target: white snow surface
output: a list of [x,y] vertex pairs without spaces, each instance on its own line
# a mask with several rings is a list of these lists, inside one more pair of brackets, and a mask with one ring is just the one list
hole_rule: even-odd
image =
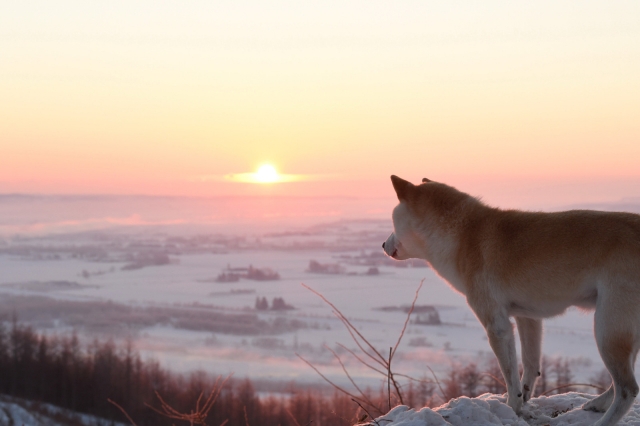
[[[375,426],[491,426],[495,425],[524,426],[566,426],[575,425],[586,426],[594,423],[604,414],[580,409],[582,405],[596,396],[571,392],[563,394],[550,396],[543,396],[531,399],[523,408],[523,413],[519,418],[506,403],[506,397],[501,395],[485,394],[475,398],[463,397],[454,399],[443,405],[434,409],[423,408],[418,411],[403,405],[394,408],[384,416],[378,418],[366,425]],[[640,425],[640,403],[636,402],[631,409],[617,425]]]
[[51,404],[34,403],[32,401],[0,395],[0,425],[33,426],[65,426],[69,425],[102,426],[127,426],[123,423],[115,422],[90,415],[76,412],[55,406]]

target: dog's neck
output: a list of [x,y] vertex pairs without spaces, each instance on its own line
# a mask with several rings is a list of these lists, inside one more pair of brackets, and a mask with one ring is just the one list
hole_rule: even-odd
[[471,220],[478,221],[493,209],[485,205],[475,198],[470,197],[455,207],[455,211],[448,212],[447,217],[442,217],[436,214],[427,214],[424,218],[422,228],[427,236],[425,243],[424,257],[438,275],[450,284],[454,289],[463,294],[467,292],[465,281],[460,270],[459,256],[462,234],[467,232]]

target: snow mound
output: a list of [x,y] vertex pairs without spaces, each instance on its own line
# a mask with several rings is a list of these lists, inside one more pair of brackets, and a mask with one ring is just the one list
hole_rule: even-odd
[[32,401],[0,395],[0,426],[10,425],[21,426],[66,426],[70,425],[81,426],[127,426],[123,423],[115,422],[86,414],[75,412],[49,404],[37,403]]
[[[384,416],[380,417],[367,425],[374,426],[500,426],[504,425],[515,426],[564,426],[577,425],[586,426],[594,423],[604,414],[581,410],[581,406],[596,396],[580,393],[571,392],[564,394],[533,398],[524,406],[522,415],[518,417],[506,403],[506,397],[492,394],[485,394],[475,398],[462,397],[454,399],[443,405],[434,409],[424,408],[416,411],[405,406],[397,406]],[[636,402],[631,409],[618,425],[633,425],[640,426],[640,403]]]

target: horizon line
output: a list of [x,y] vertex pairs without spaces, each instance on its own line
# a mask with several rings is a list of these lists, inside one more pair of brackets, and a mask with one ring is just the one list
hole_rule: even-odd
[[229,198],[286,198],[309,199],[385,199],[390,197],[374,196],[370,197],[338,195],[319,195],[315,196],[305,195],[283,195],[279,194],[275,195],[186,195],[168,195],[150,194],[88,193],[26,193],[18,192],[4,193],[0,192],[0,198],[20,197],[25,198],[51,198],[58,197],[63,198],[67,197],[106,198],[112,197],[133,198],[169,198],[200,199]]

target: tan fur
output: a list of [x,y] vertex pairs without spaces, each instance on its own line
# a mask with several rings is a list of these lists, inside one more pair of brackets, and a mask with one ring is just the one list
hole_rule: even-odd
[[620,336],[615,336],[611,338],[609,343],[611,350],[609,353],[612,359],[618,364],[622,365],[626,364],[633,351],[633,336],[627,333],[627,334]]
[[[417,186],[394,176],[392,181],[400,202],[393,215],[395,231],[384,244],[385,252],[397,259],[416,257],[426,259],[436,272],[467,297],[469,304],[487,330],[489,340],[501,366],[509,392],[508,402],[517,413],[533,392],[540,358],[541,318],[562,314],[570,305],[596,310],[595,323],[596,341],[616,386],[584,408],[599,411],[611,407],[597,425],[613,425],[625,414],[638,391],[633,374],[635,358],[640,344],[640,216],[635,214],[578,210],[553,213],[529,212],[493,208],[466,194],[446,185],[426,180]],[[521,336],[525,371],[521,382],[517,375],[513,334],[510,328],[509,316],[516,317]]]

